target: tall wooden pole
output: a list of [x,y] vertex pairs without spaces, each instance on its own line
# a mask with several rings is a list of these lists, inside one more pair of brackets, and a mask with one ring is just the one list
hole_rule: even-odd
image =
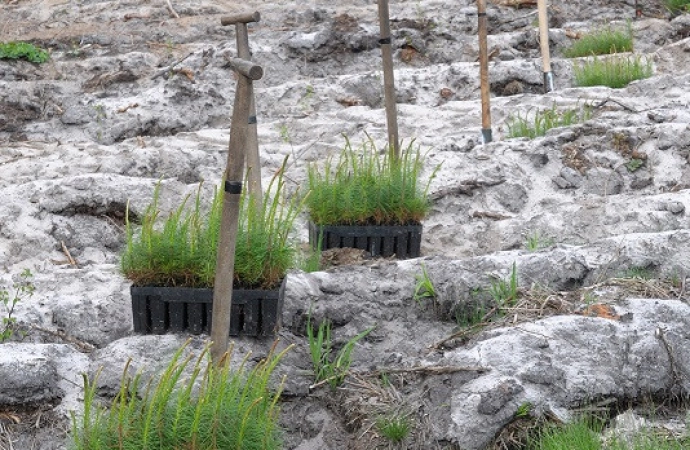
[[549,40],[549,30],[547,10],[547,0],[537,0],[538,8],[539,27],[540,35],[540,43],[543,66],[544,88],[546,93],[554,90],[554,83],[551,69]]
[[239,77],[236,91],[231,125],[227,165],[224,175],[225,180],[220,229],[217,255],[213,297],[213,315],[211,327],[211,356],[213,361],[220,362],[228,347],[234,274],[235,247],[239,221],[239,211],[248,133],[252,86],[252,81],[261,78],[263,74],[261,67],[253,65],[246,60],[234,59],[230,63],[238,73]]
[[393,64],[390,28],[388,0],[378,0],[378,7],[380,27],[380,38],[379,42],[381,47],[383,63],[385,107],[387,119],[388,141],[390,150],[397,159],[400,155],[400,146],[397,119],[397,112]]
[[490,110],[490,88],[488,66],[487,22],[486,11],[486,0],[477,0],[478,16],[479,55],[480,69],[480,83],[482,110],[482,137],[483,143],[487,143],[492,142],[491,115]]
[[[257,126],[257,119],[253,84],[250,88],[250,101],[247,137],[247,146],[246,165],[248,172],[248,192],[259,209],[261,210],[263,195],[261,177],[261,168],[259,152]],[[224,17],[220,20],[222,25],[229,25],[234,24],[236,29],[236,37],[238,57],[247,61],[251,61],[251,53],[249,44],[247,24],[260,21],[260,12],[253,12]]]

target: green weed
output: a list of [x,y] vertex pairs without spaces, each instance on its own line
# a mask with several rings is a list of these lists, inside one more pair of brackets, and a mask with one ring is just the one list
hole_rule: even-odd
[[654,278],[654,274],[653,271],[645,267],[640,267],[636,266],[625,270],[621,273],[620,277],[623,278],[649,280]]
[[629,52],[633,51],[633,35],[631,22],[629,22],[625,30],[618,29],[614,29],[609,26],[586,34],[562,52],[566,58],[571,58],[618,53]]
[[0,59],[24,59],[30,62],[39,64],[47,61],[50,57],[49,52],[30,43],[13,41],[9,42],[0,43]]
[[632,56],[628,57],[607,57],[601,58],[595,57],[587,59],[581,63],[576,63],[573,68],[573,72],[575,81],[578,86],[586,87],[591,86],[607,86],[611,88],[621,88],[626,86],[632,81],[651,77],[653,73],[652,63],[650,59],[644,59],[640,56]]
[[528,235],[524,244],[526,249],[531,252],[534,252],[542,249],[547,248],[553,245],[553,240],[545,237],[541,235],[538,231],[534,231]]
[[530,416],[532,409],[533,405],[529,402],[523,402],[518,408],[515,413],[515,417],[518,418],[525,418]]
[[625,164],[626,167],[629,172],[634,172],[640,168],[644,165],[644,160],[635,158],[633,158]]
[[467,328],[483,322],[487,314],[487,309],[482,302],[477,303],[471,308],[470,313],[459,309],[455,311],[455,320],[457,325],[461,328]]
[[321,262],[322,252],[320,244],[321,244],[320,240],[316,249],[310,246],[308,248],[304,248],[299,252],[295,266],[301,270],[308,273],[319,271],[323,269]]
[[411,423],[407,415],[399,413],[392,413],[392,414],[381,416],[376,420],[376,427],[380,434],[393,443],[400,443],[411,433]]
[[[169,286],[212,287],[215,276],[215,267],[223,200],[223,190],[216,191],[208,212],[204,212],[199,191],[192,206],[188,207],[188,198],[165,219],[161,220],[158,204],[160,191],[160,183],[155,190],[152,203],[146,209],[141,220],[141,229],[135,233],[127,210],[126,227],[126,246],[121,257],[121,272],[137,286]],[[246,192],[242,193],[235,254],[234,276],[236,285],[245,288],[271,289],[278,286],[289,268],[294,265],[296,249],[290,239],[294,221],[301,208],[301,202],[295,195],[289,202],[283,199],[284,183],[282,168],[272,180],[264,196],[262,206],[258,207]]]
[[664,4],[671,14],[676,15],[682,14],[690,11],[690,0],[664,0]]
[[513,305],[517,301],[518,295],[518,281],[517,276],[516,263],[513,263],[511,273],[508,279],[495,279],[491,281],[491,287],[487,290],[499,308]]
[[280,127],[279,131],[281,139],[284,143],[290,143],[291,141],[288,127],[286,124],[282,124]]
[[419,150],[414,150],[412,142],[403,152],[398,160],[390,151],[384,151],[381,156],[372,142],[365,143],[359,152],[353,150],[348,140],[337,161],[329,157],[324,166],[310,165],[308,169],[309,196],[306,203],[311,219],[316,225],[398,225],[419,223],[429,212],[430,203],[427,196],[430,183],[436,174],[438,167],[434,170],[425,187],[420,186],[419,174],[423,167],[423,156]]
[[414,292],[413,297],[414,300],[421,305],[424,298],[435,298],[437,294],[434,286],[426,270],[426,268],[422,263],[421,267],[422,269],[422,273],[415,276],[416,281],[417,281]]
[[310,353],[314,369],[315,382],[318,383],[325,381],[334,389],[342,384],[349,369],[352,362],[352,353],[357,342],[367,336],[374,328],[374,326],[360,333],[351,339],[333,356],[333,349],[331,333],[331,322],[325,319],[319,326],[315,335],[311,322],[310,316],[307,323],[307,334],[309,345]]
[[547,131],[553,128],[569,126],[577,123],[581,123],[591,118],[591,109],[587,104],[582,108],[559,111],[554,103],[552,108],[540,111],[538,109],[531,118],[529,113],[523,117],[522,115],[510,116],[507,121],[508,133],[508,138],[513,138],[526,137],[530,139],[545,135]]
[[529,450],[602,450],[602,445],[600,436],[599,436],[602,426],[599,422],[593,419],[581,418],[571,423],[563,425],[557,425],[553,424],[547,425],[538,433],[536,437],[531,438],[527,446]]
[[21,301],[26,300],[32,297],[35,291],[35,286],[31,280],[33,275],[29,269],[26,269],[19,274],[19,280],[13,284],[11,291],[6,288],[0,289],[0,301],[5,311],[1,316],[0,327],[0,344],[10,339],[14,336],[16,324],[16,319],[13,315],[16,305]]
[[273,348],[267,357],[250,370],[246,369],[247,357],[237,370],[230,370],[230,358],[227,354],[218,366],[208,359],[208,344],[196,360],[191,356],[183,358],[186,344],[174,356],[164,372],[154,381],[142,386],[140,372],[133,379],[128,376],[128,361],[123,373],[120,390],[108,408],[97,401],[96,396],[98,374],[91,380],[84,374],[84,411],[80,418],[72,417],[73,450],[111,450],[134,449],[140,450],[177,449],[218,450],[227,449],[250,450],[279,450],[281,445],[278,423],[278,402],[282,386],[274,393],[268,388],[270,375],[289,348],[276,355]]

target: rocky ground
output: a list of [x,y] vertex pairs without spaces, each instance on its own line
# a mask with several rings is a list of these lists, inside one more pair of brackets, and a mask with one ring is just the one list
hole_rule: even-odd
[[[655,76],[620,89],[573,87],[572,62],[561,55],[578,33],[609,23],[622,26],[634,16],[634,1],[579,0],[550,6],[550,35],[556,91],[543,95],[535,5],[493,2],[488,9],[494,143],[481,146],[476,5],[471,1],[407,0],[390,4],[401,137],[428,152],[424,175],[441,166],[431,184],[432,212],[424,223],[423,258],[405,261],[363,261],[312,274],[296,272],[289,275],[280,345],[296,344],[278,371],[289,376],[282,406],[286,449],[371,449],[389,446],[372,425],[378,415],[400,410],[412,417],[414,431],[401,448],[478,450],[509,447],[519,431],[518,410],[530,403],[530,416],[568,419],[576,408],[599,403],[618,411],[642,405],[670,418],[663,425],[682,434],[684,411],[674,408],[690,389],[690,354],[686,278],[690,272],[690,190],[690,15],[671,17],[658,0],[643,3],[643,18],[632,22],[636,52],[653,63]],[[262,21],[249,27],[253,60],[265,68],[265,77],[255,84],[263,178],[267,182],[289,154],[289,189],[295,191],[304,182],[306,165],[340,151],[345,135],[355,144],[370,138],[383,147],[386,136],[375,2],[216,1],[196,0],[165,1],[3,0],[0,16],[0,41],[27,40],[51,50],[51,61],[38,65],[23,61],[0,61],[0,245],[6,285],[26,267],[34,273],[35,296],[17,305],[16,316],[27,335],[0,346],[0,448],[63,449],[67,443],[69,412],[80,408],[81,374],[104,368],[99,384],[103,395],[113,394],[126,359],[133,357],[133,368],[154,373],[187,337],[133,335],[128,282],[118,273],[125,207],[140,213],[150,200],[156,181],[163,180],[162,206],[170,208],[204,181],[207,187],[218,182],[225,165],[235,82],[226,57],[236,55],[234,28],[220,26],[222,15],[258,10]],[[357,347],[352,376],[342,390],[313,387],[304,329],[310,308],[315,321],[332,320],[337,345],[375,324],[375,330]],[[592,119],[533,140],[505,138],[510,118],[554,106],[561,109],[592,106]],[[462,327],[477,309],[491,310],[490,285],[508,277],[515,266],[521,298],[501,319],[484,330]],[[423,264],[437,289],[437,299],[415,302],[412,295]],[[265,355],[271,342],[237,339],[237,354]],[[301,217],[299,239],[306,241],[306,226]]]

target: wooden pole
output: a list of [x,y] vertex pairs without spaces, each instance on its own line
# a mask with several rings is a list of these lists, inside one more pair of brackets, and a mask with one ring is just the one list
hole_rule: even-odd
[[550,92],[554,90],[554,85],[553,76],[551,70],[549,40],[549,30],[547,10],[547,0],[537,0],[538,8],[539,27],[540,35],[540,43],[543,65],[544,87],[545,92]]
[[387,121],[389,151],[391,151],[395,158],[399,158],[400,154],[400,146],[398,130],[395,86],[394,77],[392,53],[389,14],[388,0],[378,0],[378,7],[380,27],[380,36],[379,43],[381,47],[383,64],[385,105]]
[[248,122],[250,111],[252,79],[238,70],[239,76],[235,97],[230,134],[228,158],[225,173],[224,195],[221,218],[213,296],[213,317],[211,327],[211,358],[219,364],[228,347],[234,273],[235,246],[238,229],[240,198],[242,191],[242,185],[248,130],[249,126]]
[[[246,149],[247,147],[246,163],[248,174],[248,191],[259,210],[262,208],[263,192],[261,178],[261,168],[259,152],[257,125],[257,119],[253,84],[250,88],[250,101]],[[247,61],[251,61],[251,54],[248,35],[247,23],[260,22],[260,14],[258,11],[251,13],[243,13],[221,18],[221,25],[235,25],[238,57]]]
[[487,143],[492,142],[491,115],[490,110],[490,88],[488,68],[487,20],[486,13],[486,0],[477,0],[478,16],[479,55],[480,69],[480,83],[482,111],[482,139],[483,143]]
[[[254,92],[251,84],[249,94],[250,100],[247,141],[247,159],[246,164],[248,172],[248,191],[259,210],[262,210],[262,197],[263,195],[261,177],[261,170],[258,141],[257,119]],[[246,23],[236,23],[236,29],[237,45],[239,58],[247,60],[251,60],[251,54],[249,46],[247,26]]]

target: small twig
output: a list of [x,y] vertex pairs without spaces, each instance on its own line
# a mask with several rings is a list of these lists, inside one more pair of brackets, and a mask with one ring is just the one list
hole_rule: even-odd
[[59,338],[74,345],[84,352],[88,353],[92,352],[95,348],[95,346],[87,342],[78,339],[73,336],[69,335],[64,331],[60,330],[54,330],[42,327],[35,324],[31,324],[32,328]]
[[486,218],[494,220],[503,220],[512,218],[511,216],[507,216],[502,214],[488,211],[475,211],[471,214],[473,218]]
[[[181,63],[194,54],[196,52],[190,52],[190,53],[174,62],[167,67],[161,70],[155,74],[151,77],[152,80],[157,78],[173,70],[175,66]],[[157,43],[149,43],[149,45],[154,45]]]
[[123,113],[132,108],[135,108],[139,106],[139,103],[135,102],[124,106],[123,106],[117,109],[118,114],[119,113]]
[[68,259],[70,265],[76,267],[77,263],[72,256],[65,244],[64,241],[61,241],[61,246],[63,251]]
[[655,337],[657,337],[661,342],[668,356],[671,375],[673,380],[673,385],[681,385],[682,378],[672,350],[672,348],[666,338],[664,328],[658,327],[655,333]]
[[174,18],[179,19],[180,17],[176,11],[174,9],[171,3],[171,0],[166,0],[167,6],[171,14]]
[[483,373],[489,371],[490,368],[479,366],[416,366],[418,367],[404,368],[384,368],[373,371],[372,373],[378,376],[383,373],[389,374],[392,373],[420,373],[437,375],[461,372],[472,372]]
[[477,329],[488,325],[488,322],[482,322],[475,324],[468,328],[457,332],[442,340],[434,344],[429,348],[432,350],[438,350],[445,344],[450,341],[464,337],[470,334]]
[[350,371],[347,371],[347,372],[334,375],[309,386],[310,391],[340,377],[344,377],[350,373]]
[[635,113],[639,113],[642,111],[639,111],[617,100],[608,97],[597,104],[596,104],[591,107],[595,108],[599,108],[603,106],[607,103],[610,102],[614,103],[631,112]]
[[134,19],[149,19],[151,15],[146,14],[132,13],[128,13],[124,15],[124,21],[128,21]]

